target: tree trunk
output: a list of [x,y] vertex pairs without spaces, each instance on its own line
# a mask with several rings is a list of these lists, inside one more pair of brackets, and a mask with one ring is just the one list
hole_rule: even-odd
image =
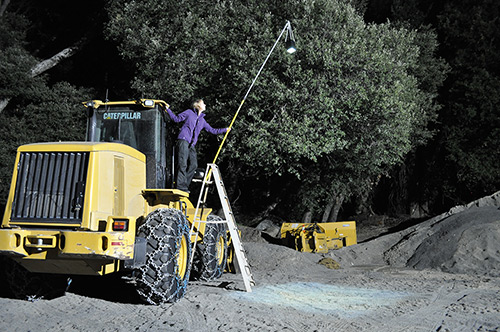
[[[10,0],[4,0],[2,1],[0,0],[0,17],[2,17],[7,7],[10,2]],[[10,100],[10,98],[7,98],[0,100],[0,112],[5,108]]]
[[393,168],[391,176],[391,185],[388,197],[390,204],[388,208],[388,212],[392,214],[404,214],[408,213],[407,205],[408,203],[408,184],[409,178],[408,169],[406,165],[408,158],[408,156],[403,163]]
[[328,219],[328,222],[333,222],[337,221],[339,211],[344,201],[344,197],[345,198],[343,194],[340,194],[335,197],[335,203],[333,208]]
[[339,211],[343,203],[344,199],[345,198],[343,194],[339,194],[334,196],[329,204],[330,206],[330,203],[332,207],[331,208],[328,217],[324,220],[328,222],[333,222],[337,221]]
[[10,0],[3,0],[5,1],[0,1],[0,17],[3,16],[4,13],[6,9],[10,2]]
[[359,196],[357,200],[357,204],[355,212],[358,215],[368,215],[372,213],[370,196],[372,188],[368,188],[370,189],[366,189],[359,193]]
[[278,204],[279,203],[279,199],[276,200],[276,201],[268,205],[266,209],[259,213],[256,217],[251,220],[249,226],[253,226],[252,227],[257,225],[266,218],[270,215],[270,214],[275,208]]
[[304,223],[311,223],[312,219],[312,211],[308,210],[310,211],[306,211],[303,216],[302,221]]
[[31,70],[31,77],[34,77],[50,69],[55,66],[63,60],[75,54],[80,47],[79,43],[64,49],[50,58],[42,61],[35,65]]
[[329,217],[334,206],[334,198],[332,197],[329,202],[326,206],[322,217],[322,221],[325,222],[327,221]]
[[6,107],[10,100],[10,98],[7,98],[0,100],[0,114],[5,107]]
[[[63,60],[75,54],[87,40],[84,38],[72,46],[64,49],[56,54],[50,58],[42,61],[37,64],[31,68],[31,78],[35,77],[48,70],[55,66]],[[8,104],[11,98],[5,98],[0,101],[0,114]]]

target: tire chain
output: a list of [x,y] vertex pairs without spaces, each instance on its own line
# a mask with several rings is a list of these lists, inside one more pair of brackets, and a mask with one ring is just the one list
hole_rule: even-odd
[[[168,302],[175,302],[184,296],[189,278],[189,269],[187,269],[184,277],[181,281],[178,276],[179,268],[176,259],[179,253],[180,247],[179,235],[189,234],[189,227],[181,212],[175,209],[165,209],[161,208],[154,211],[148,216],[145,223],[139,227],[138,234],[144,234],[147,242],[146,264],[137,270],[139,271],[137,282],[146,287],[138,287],[137,291],[142,298],[149,303],[155,305]],[[187,263],[189,260],[191,250],[188,240],[188,252]]]
[[[224,270],[227,258],[227,238],[225,233],[226,229],[223,224],[206,224],[205,234],[203,240],[203,244],[199,244],[199,249],[195,257],[194,268],[199,279],[205,281],[209,281],[220,278]],[[217,249],[217,245],[218,239],[221,233],[224,238],[224,245],[223,260],[221,265],[218,264]],[[222,218],[210,214],[208,217],[208,221],[218,221]],[[209,231],[208,232],[209,227],[214,227]]]

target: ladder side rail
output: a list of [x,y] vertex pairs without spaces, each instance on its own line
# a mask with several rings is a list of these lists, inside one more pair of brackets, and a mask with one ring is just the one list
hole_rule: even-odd
[[250,268],[246,258],[245,253],[240,236],[237,230],[233,213],[231,210],[226,191],[217,165],[215,164],[208,164],[214,170],[212,172],[223,208],[224,213],[233,243],[237,260],[241,271],[247,292],[251,292],[251,284],[256,285],[251,274]]
[[[210,176],[205,176],[200,191],[199,197],[196,205],[195,212],[189,235],[189,239],[191,239],[192,235],[195,234],[194,230],[196,222],[199,225],[195,228],[198,230],[201,225],[201,216],[198,216],[203,195],[204,190],[206,185],[210,180]],[[196,248],[198,237],[198,231],[196,231],[196,235],[193,244],[192,248],[192,252],[190,260],[190,265],[192,265],[194,259],[194,255]],[[205,174],[207,174],[209,170],[210,166],[211,165],[207,165],[206,172]]]

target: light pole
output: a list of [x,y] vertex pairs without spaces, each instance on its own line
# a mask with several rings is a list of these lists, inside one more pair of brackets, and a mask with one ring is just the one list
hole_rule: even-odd
[[282,36],[286,32],[285,42],[287,50],[287,53],[291,54],[296,51],[295,43],[295,39],[293,33],[290,21],[287,21],[284,27],[267,56],[260,68],[257,74],[253,80],[251,84],[239,106],[230,124],[229,129],[225,134],[223,139],[215,156],[213,162],[215,164],[227,137],[230,129],[231,129],[245,101],[259,76],[268,60]]

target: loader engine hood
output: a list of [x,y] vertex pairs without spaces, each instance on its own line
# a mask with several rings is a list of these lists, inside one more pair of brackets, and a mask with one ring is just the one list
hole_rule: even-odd
[[[84,220],[85,210],[90,202],[86,201],[91,197],[104,194],[105,189],[109,191],[108,195],[118,194],[113,183],[109,184],[109,188],[105,188],[104,184],[114,179],[115,175],[111,173],[115,168],[113,164],[114,160],[134,160],[134,164],[145,166],[145,156],[137,150],[122,144],[110,143],[75,142],[56,142],[54,143],[42,143],[23,145],[18,150],[12,184],[7,205],[3,223],[4,226],[31,226],[42,225],[65,228],[72,227],[81,227],[90,228],[88,219]],[[103,174],[103,170],[108,170],[111,179],[107,181],[108,176],[101,177],[99,181],[93,185],[95,193],[91,193],[91,184],[99,173]],[[143,180],[138,179],[140,188],[144,186]]]

